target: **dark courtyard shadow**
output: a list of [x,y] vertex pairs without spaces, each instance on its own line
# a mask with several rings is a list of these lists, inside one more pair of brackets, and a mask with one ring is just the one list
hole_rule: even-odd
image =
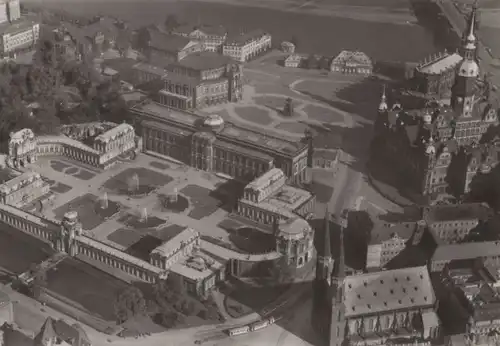
[[[228,212],[232,212],[236,208],[238,200],[242,197],[245,185],[244,182],[231,179],[216,185],[214,189],[209,192],[209,196],[221,202],[220,207],[224,210]],[[249,181],[252,179],[248,176],[244,181]]]
[[149,258],[152,251],[164,242],[160,239],[151,235],[146,235],[138,241],[126,249],[125,252],[133,256],[143,260],[149,263]]

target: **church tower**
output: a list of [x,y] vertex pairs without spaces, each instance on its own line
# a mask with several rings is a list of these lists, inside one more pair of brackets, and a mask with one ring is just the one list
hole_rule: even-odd
[[387,112],[388,108],[386,93],[386,88],[384,83],[383,90],[381,98],[381,101],[378,108],[379,113]]
[[345,317],[345,306],[344,301],[345,299],[344,284],[346,276],[344,244],[344,231],[347,227],[347,215],[341,215],[340,220],[339,256],[338,261],[335,261],[332,277],[331,292],[331,301],[332,307],[330,329],[330,339],[329,346],[341,346],[345,344],[346,333],[348,333]]
[[475,85],[480,73],[478,64],[476,60],[477,40],[475,34],[476,13],[477,9],[474,7],[470,16],[466,35],[465,35],[462,49],[463,59],[458,68],[454,86],[452,88],[451,105],[459,117],[463,117],[467,118],[472,116],[472,111],[474,103],[475,93]]
[[331,278],[333,267],[333,262],[331,252],[330,225],[330,214],[327,206],[325,213],[324,220],[324,236],[322,246],[317,249],[316,275],[313,284],[313,307],[311,319],[313,326],[325,339],[329,340],[330,325],[331,305],[330,298],[331,300],[330,292]]

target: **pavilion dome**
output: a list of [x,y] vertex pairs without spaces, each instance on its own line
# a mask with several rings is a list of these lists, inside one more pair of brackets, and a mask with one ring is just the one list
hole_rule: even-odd
[[208,116],[207,116],[205,120],[204,121],[204,125],[210,127],[219,127],[223,125],[224,124],[224,120],[223,119],[220,115],[216,114],[212,114]]

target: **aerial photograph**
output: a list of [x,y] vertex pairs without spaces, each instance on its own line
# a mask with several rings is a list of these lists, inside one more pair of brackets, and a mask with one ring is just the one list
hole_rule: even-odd
[[500,346],[500,7],[500,0],[0,0],[0,346]]

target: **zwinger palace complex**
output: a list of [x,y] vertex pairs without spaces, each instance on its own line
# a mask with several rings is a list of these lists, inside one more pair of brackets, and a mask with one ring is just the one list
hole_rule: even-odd
[[[190,113],[170,109],[163,105],[149,101],[134,108],[132,112],[140,112],[145,140],[135,134],[134,128],[128,124],[94,123],[62,126],[59,136],[37,136],[28,128],[11,134],[4,160],[10,178],[0,185],[0,221],[50,243],[55,250],[72,256],[79,255],[119,269],[141,280],[152,283],[169,275],[177,280],[192,294],[204,296],[217,283],[224,280],[226,275],[237,275],[243,267],[240,263],[272,260],[284,255],[290,266],[301,267],[314,258],[313,231],[304,217],[314,209],[315,198],[311,193],[286,183],[303,180],[307,151],[306,146],[246,130],[224,121],[218,116],[203,117]],[[35,164],[39,155],[59,155],[101,169],[106,169],[124,160],[133,160],[140,152],[148,150],[169,155],[202,170],[224,173],[233,177],[248,179],[249,183],[238,209],[241,215],[259,223],[276,225],[276,248],[274,252],[248,256],[203,240],[197,231],[188,227],[172,238],[152,250],[147,262],[88,235],[83,231],[77,211],[69,210],[61,221],[23,211],[23,206],[49,198],[49,185],[41,175],[30,170],[30,165]]]

